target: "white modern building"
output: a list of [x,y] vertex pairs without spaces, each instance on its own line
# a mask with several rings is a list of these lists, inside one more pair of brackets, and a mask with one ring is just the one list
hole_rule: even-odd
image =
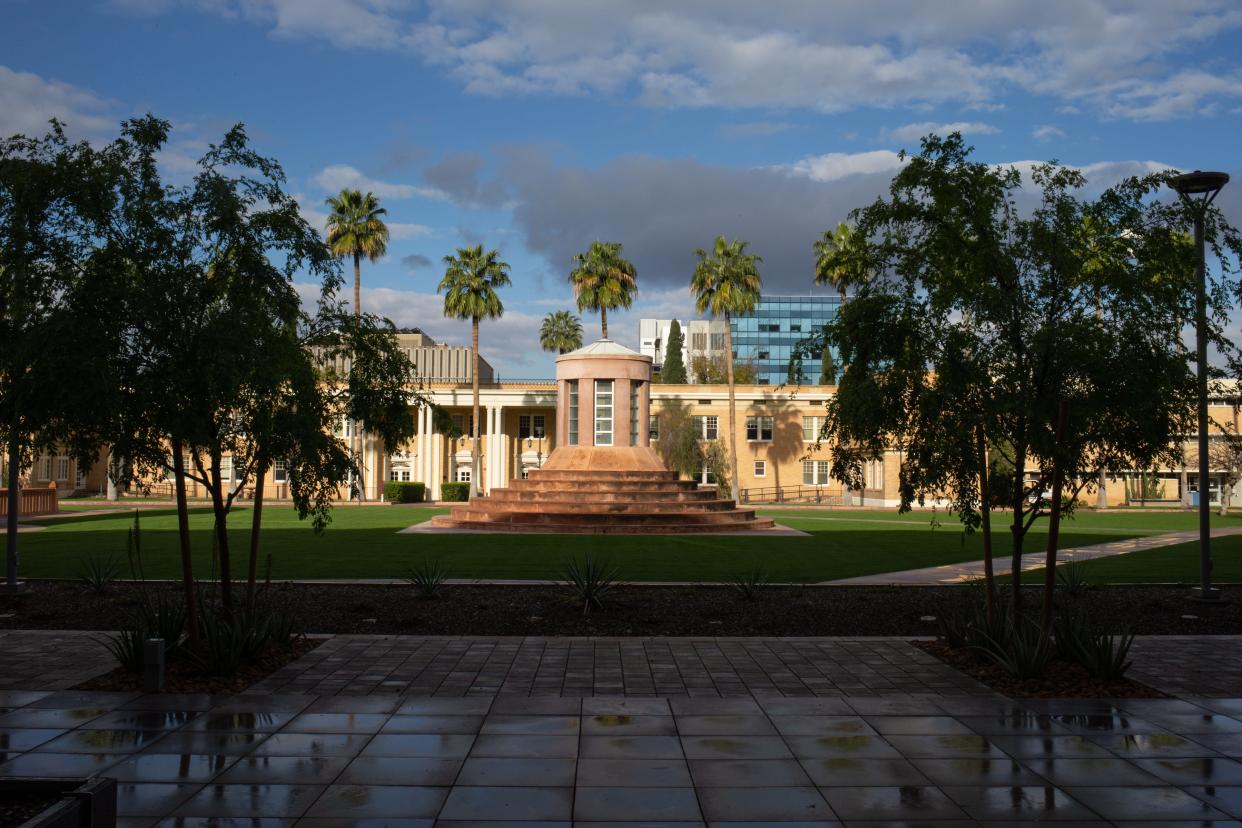
[[[710,359],[723,358],[725,353],[727,325],[724,320],[678,320],[684,340],[683,357],[688,373],[691,369],[691,362],[694,357],[705,356]],[[673,319],[640,319],[640,353],[653,359],[653,366],[657,371],[662,367],[667,348],[670,327]]]

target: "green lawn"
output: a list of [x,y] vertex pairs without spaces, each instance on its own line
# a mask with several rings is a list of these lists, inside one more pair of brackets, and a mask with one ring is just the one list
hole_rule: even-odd
[[[1112,557],[1080,562],[1090,583],[1174,583],[1195,584],[1199,583],[1199,547],[1197,541]],[[1212,539],[1213,573],[1212,578],[1215,583],[1242,583],[1242,535]],[[1044,569],[1024,573],[1024,581],[1042,582]]]
[[[624,579],[720,581],[760,563],[774,579],[797,582],[817,581],[978,559],[982,555],[979,535],[964,535],[954,517],[940,513],[940,527],[932,528],[930,512],[897,516],[896,512],[771,510],[764,512],[782,524],[811,533],[809,537],[677,537],[505,535],[399,535],[396,531],[445,511],[420,507],[348,506],[334,509],[332,525],[319,537],[286,506],[269,506],[265,511],[262,554],[271,554],[273,578],[400,578],[421,558],[435,558],[447,565],[453,577],[510,578],[556,578],[568,556],[590,552],[618,563]],[[30,577],[73,577],[87,554],[111,554],[124,561],[129,513],[49,520],[45,531],[21,535],[21,574]],[[1062,526],[1062,548],[1193,527],[1195,515],[1172,513],[1085,513]],[[175,514],[172,509],[143,510],[144,569],[148,578],[169,578],[178,575]],[[210,510],[195,508],[191,519],[197,571],[210,572]],[[242,570],[250,511],[238,508],[231,516],[235,569]],[[1006,555],[1005,515],[997,515],[996,555]],[[1038,525],[1027,538],[1027,550],[1038,551],[1047,539]],[[1221,525],[1242,523],[1242,518],[1228,518]]]

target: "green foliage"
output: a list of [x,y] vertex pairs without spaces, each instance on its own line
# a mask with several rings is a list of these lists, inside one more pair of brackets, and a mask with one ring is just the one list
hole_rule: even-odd
[[751,601],[758,599],[764,593],[771,582],[770,574],[763,568],[757,564],[749,569],[734,576],[730,579],[729,584],[744,600]]
[[[727,384],[727,359],[721,355],[710,356],[705,354],[699,354],[691,358],[691,369],[694,382],[698,384]],[[758,376],[758,365],[752,358],[734,360],[734,380],[737,385],[757,384]]]
[[417,591],[421,599],[433,599],[439,597],[444,581],[449,577],[448,568],[438,560],[424,559],[417,564],[410,572],[406,579]]
[[701,432],[690,413],[688,404],[678,399],[669,398],[661,401],[658,417],[659,421],[659,439],[654,445],[667,467],[686,477],[697,475],[703,466],[703,454]]
[[671,323],[665,353],[661,370],[661,381],[670,384],[684,384],[688,381],[683,353],[684,345],[684,338],[679,321],[675,319]]
[[382,218],[388,212],[379,206],[378,200],[371,191],[364,194],[356,189],[344,189],[337,195],[326,198],[325,204],[331,211],[327,220],[327,242],[334,255],[341,257],[355,256],[368,258],[372,262],[380,260],[386,254],[389,230]]
[[758,268],[761,258],[746,252],[748,242],[741,240],[728,241],[721,235],[715,241],[711,250],[698,249],[694,253],[699,259],[691,279],[691,291],[695,299],[697,312],[727,319],[753,310],[759,299],[762,283]]
[[141,625],[130,625],[118,631],[116,635],[95,639],[109,651],[121,669],[134,673],[141,672],[143,664],[143,648],[146,635]]
[[84,556],[79,563],[77,579],[90,591],[98,595],[105,594],[118,579],[121,573],[120,564],[112,554],[97,553]]
[[980,644],[974,646],[1013,676],[1023,680],[1038,677],[1044,673],[1056,652],[1052,639],[1041,631],[1037,623],[1018,615],[1001,629],[991,633],[985,633]]
[[546,351],[554,351],[561,355],[582,347],[582,327],[581,320],[568,311],[558,310],[547,314],[544,318],[540,330],[540,340],[541,348]]
[[1092,587],[1085,563],[1076,557],[1071,556],[1058,564],[1056,570],[1056,579],[1058,585],[1066,595],[1072,598],[1078,598]]
[[404,481],[386,481],[385,486],[385,499],[390,502],[399,503],[416,503],[425,501],[425,486],[424,482]]
[[199,612],[198,623],[201,639],[198,651],[187,651],[186,656],[202,673],[213,676],[231,676],[243,667],[257,661],[273,648],[289,646],[296,627],[296,605],[265,590],[264,594],[242,601],[230,610],[212,596],[204,594],[198,603]]
[[564,563],[562,570],[562,579],[571,592],[573,603],[581,606],[583,616],[589,615],[593,609],[601,609],[607,596],[617,585],[619,574],[618,568],[612,564],[599,561],[589,552],[583,559],[571,558]]
[[1062,612],[1056,623],[1057,648],[1062,657],[1080,663],[1092,676],[1105,681],[1116,681],[1122,679],[1132,664],[1129,655],[1135,636],[1131,634],[1116,635],[1097,632],[1093,627],[1088,614],[1085,610],[1071,610]]
[[575,266],[569,275],[569,281],[573,288],[580,311],[598,311],[601,315],[602,338],[607,338],[607,311],[622,308],[630,309],[636,289],[636,270],[633,264],[622,257],[622,244],[595,240],[585,253],[577,254],[574,259]]
[[869,273],[863,240],[848,224],[839,223],[836,228],[824,232],[822,238],[812,244],[816,255],[815,283],[837,288],[843,305],[846,299],[848,288],[860,286],[868,280]]
[[837,371],[831,349],[828,343],[825,341],[821,353],[821,369],[819,379],[819,385],[837,385]]
[[730,482],[732,478],[728,452],[719,440],[709,440],[702,443],[703,462],[706,466],[717,487],[719,499],[729,499],[732,495],[732,488]]
[[465,482],[451,482],[447,481],[440,484],[440,502],[468,502],[470,494],[470,484]]
[[474,247],[458,248],[455,255],[444,256],[445,273],[436,291],[444,294],[444,313],[446,317],[466,320],[493,319],[503,316],[503,305],[497,289],[510,285],[509,265],[500,259],[498,250],[485,251],[480,243]]

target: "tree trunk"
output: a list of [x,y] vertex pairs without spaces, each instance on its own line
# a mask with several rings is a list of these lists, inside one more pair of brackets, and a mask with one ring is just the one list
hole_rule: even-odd
[[1025,457],[1026,448],[1024,444],[1015,447],[1014,455],[1015,463],[1012,497],[1013,519],[1011,527],[1011,539],[1012,543],[1011,562],[1012,605],[1014,624],[1018,624],[1021,607],[1021,579],[1024,533],[1023,521],[1025,501],[1024,495]]
[[225,610],[232,610],[231,565],[227,525],[227,513],[224,503],[222,482],[220,476],[220,456],[213,452],[209,479],[214,518],[214,529],[219,557],[221,601]]
[[8,449],[8,482],[6,528],[6,584],[9,589],[15,590],[17,585],[18,559],[18,519],[21,502],[19,487],[19,464],[20,450],[18,440],[18,428],[15,424],[11,431]]
[[[357,441],[358,475],[357,499],[360,503],[365,500],[365,466],[363,462],[364,441],[358,421],[354,421],[350,443],[350,449],[354,450],[354,442]],[[353,254],[354,274],[354,305],[355,319],[359,319],[361,310],[360,297],[360,252],[355,250]],[[351,355],[351,372],[353,367],[353,359]]]
[[996,600],[994,570],[992,558],[992,543],[990,513],[991,494],[990,489],[990,474],[986,443],[981,427],[976,432],[977,449],[981,462],[979,476],[981,503],[981,525],[984,559],[984,571],[986,610],[989,621],[994,620]]
[[729,478],[731,483],[731,495],[736,497],[738,477],[737,443],[736,428],[736,409],[733,352],[733,343],[731,331],[730,315],[725,313],[726,359],[727,378],[729,397],[729,438],[730,460]]
[[174,475],[174,482],[178,527],[178,536],[181,560],[183,589],[185,594],[186,621],[191,650],[197,650],[199,643],[198,619],[196,609],[196,598],[188,518],[188,506],[185,483],[185,470],[183,446],[179,440],[172,440]]
[[1098,472],[1097,495],[1097,509],[1104,510],[1108,509],[1106,487],[1106,472],[1102,469]]
[[356,250],[353,255],[354,273],[354,310],[356,319],[360,317],[360,253]]
[[1041,629],[1046,637],[1051,633],[1058,543],[1064,475],[1061,455],[1068,427],[1069,403],[1063,399],[1059,404],[1055,441],[1054,445],[1052,502],[1049,524],[1046,557],[1043,600],[1041,616]]
[[602,339],[608,339],[607,311],[606,307],[601,305],[600,312],[601,310],[601,317]]
[[263,491],[267,470],[267,465],[263,460],[259,460],[253,501],[252,522],[250,541],[247,580],[247,599],[253,601],[256,589],[257,573],[257,563],[259,551],[263,501],[264,495]]
[[479,442],[480,426],[479,355],[479,317],[472,317],[472,421],[471,425],[472,441],[470,497],[477,497],[480,492],[478,483],[480,472],[480,446]]

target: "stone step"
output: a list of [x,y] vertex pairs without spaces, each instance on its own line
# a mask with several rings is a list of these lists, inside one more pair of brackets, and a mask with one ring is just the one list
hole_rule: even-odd
[[594,495],[589,499],[533,500],[511,500],[499,499],[494,496],[472,500],[466,507],[455,507],[498,513],[518,513],[522,512],[543,513],[566,513],[570,510],[577,514],[600,516],[625,513],[685,514],[734,511],[735,501],[716,499],[686,501],[645,499],[628,501],[597,500]]
[[737,524],[750,522],[755,519],[754,509],[692,512],[617,512],[505,510],[492,510],[486,506],[478,507],[471,505],[453,508],[450,515],[453,520],[499,524],[611,525],[636,525],[668,523],[674,515],[677,522],[689,525],[700,525],[723,523]]
[[[701,489],[694,481],[682,480],[661,480],[647,481],[635,480],[613,481],[604,479],[594,480],[560,480],[516,479],[508,482],[507,488],[514,490],[527,491],[596,492],[669,492],[693,491]],[[713,491],[715,487],[704,487]]]
[[531,503],[535,502],[556,503],[566,502],[577,503],[587,499],[593,502],[607,503],[618,502],[640,502],[658,499],[673,503],[693,503],[717,500],[717,491],[714,486],[705,488],[654,492],[647,490],[621,491],[604,490],[590,491],[552,489],[546,490],[536,489],[526,490],[510,488],[493,488],[486,497],[495,502]]
[[498,525],[494,522],[461,520],[456,520],[447,516],[436,516],[431,523],[438,528],[466,529],[482,533],[529,534],[659,535],[730,533],[736,532],[761,534],[765,530],[774,528],[774,521],[768,518],[759,518],[731,523],[700,524],[674,523],[651,523],[643,525],[591,524],[531,524],[511,523]]
[[674,471],[634,470],[588,470],[540,468],[530,471],[531,479],[544,480],[602,480],[615,481],[638,480],[677,480],[679,475]]

